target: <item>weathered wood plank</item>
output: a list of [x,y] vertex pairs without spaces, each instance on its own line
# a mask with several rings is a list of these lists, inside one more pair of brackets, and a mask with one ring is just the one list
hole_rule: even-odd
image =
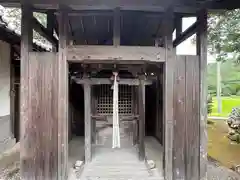
[[58,132],[56,126],[58,120],[57,115],[56,103],[57,99],[55,95],[56,94],[55,81],[54,82],[55,74],[54,75],[55,68],[56,55],[53,53],[35,53],[31,52],[29,58],[31,63],[29,64],[28,83],[28,113],[26,118],[28,119],[27,124],[23,124],[25,125],[24,140],[22,136],[21,147],[21,163],[22,179],[30,180],[31,179],[45,179],[58,180],[57,176],[58,144],[57,146]]
[[145,146],[144,142],[145,134],[145,89],[144,80],[145,76],[144,75],[140,75],[140,79],[138,89],[138,97],[139,115],[139,158],[140,160],[144,160],[145,158]]
[[58,142],[58,178],[59,180],[63,180],[67,179],[68,167],[68,113],[68,74],[67,53],[67,48],[66,50],[67,44],[68,22],[68,17],[66,11],[63,9],[61,9],[59,15],[59,47],[57,67],[58,67],[58,101],[58,137],[59,135]]
[[164,96],[165,96],[164,108],[165,112],[164,111],[165,119],[165,133],[164,148],[165,146],[164,153],[164,160],[165,178],[168,180],[172,180],[173,170],[172,165],[173,159],[172,155],[173,155],[172,149],[173,151],[173,119],[174,121],[173,112],[173,95],[174,83],[173,79],[174,77],[175,57],[173,48],[172,37],[172,32],[174,20],[173,8],[169,8],[165,13],[164,15],[163,22],[165,24],[164,31],[165,48],[166,50],[165,57],[166,61],[165,66],[165,92]]
[[200,135],[201,139],[200,146],[200,179],[203,180],[207,179],[207,82],[206,78],[207,72],[207,10],[203,9],[203,10],[199,12],[198,16],[197,21],[199,21],[199,24],[197,32],[197,54],[198,54],[200,58],[199,62],[200,74]]
[[164,62],[165,60],[165,51],[163,48],[157,47],[147,47],[141,46],[137,47],[129,46],[120,46],[116,47],[112,46],[68,46],[68,55],[67,60],[71,61],[85,63],[83,62],[90,63],[95,63],[100,61],[104,61],[101,63],[109,63],[114,62],[119,63],[123,63],[127,61],[131,61],[144,62],[144,61],[151,62]]
[[186,179],[185,168],[186,160],[185,162],[186,151],[186,147],[185,149],[187,135],[185,129],[186,131],[186,100],[187,102],[186,95],[186,57],[184,56],[177,56],[176,65],[175,65],[174,86],[174,102],[173,106],[174,110],[174,130],[173,151],[173,179]]
[[185,114],[186,118],[185,125],[185,141],[186,145],[185,154],[186,179],[189,180],[195,179],[199,179],[199,175],[200,161],[199,163],[200,157],[199,158],[200,152],[200,135],[199,130],[200,125],[199,108],[200,101],[199,100],[199,65],[199,58],[196,56],[186,56],[186,109]]
[[31,147],[31,143],[29,139],[28,133],[32,132],[31,131],[32,125],[31,120],[29,117],[29,89],[28,91],[29,83],[29,53],[31,50],[32,46],[32,35],[31,18],[33,17],[33,13],[31,8],[29,5],[26,5],[22,6],[22,16],[21,25],[22,23],[21,29],[22,33],[21,46],[21,74],[20,105],[21,103],[20,110],[20,128],[21,136],[20,134],[21,142],[20,152],[21,170],[21,177],[24,179],[30,179],[32,176],[32,172],[31,166],[27,161],[29,154],[32,150]]
[[87,164],[91,162],[92,156],[92,127],[91,110],[91,85],[88,83],[86,83],[83,85],[84,89],[84,114],[85,134],[85,163]]

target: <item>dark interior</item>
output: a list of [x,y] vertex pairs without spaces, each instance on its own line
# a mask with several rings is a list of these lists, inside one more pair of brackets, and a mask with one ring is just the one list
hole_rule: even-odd
[[[152,80],[152,84],[146,86],[145,95],[145,126],[146,136],[154,136],[162,145],[163,139],[163,90],[163,63],[159,67],[155,67],[155,71],[150,72],[146,72],[148,78]],[[73,77],[82,77],[83,67],[79,64],[70,64],[69,68],[70,72],[69,91],[69,113],[71,125],[69,130],[71,131],[70,138],[73,136],[84,136],[84,92],[82,84],[78,84],[73,80]],[[133,109],[134,114],[133,112],[126,109],[129,104],[121,104],[121,95],[126,87],[120,84],[119,89],[119,109],[120,115],[136,115],[139,113]],[[110,78],[112,74],[112,70],[108,69],[97,71],[90,69],[89,73],[91,77],[100,78]],[[100,109],[100,112],[98,112],[99,108],[96,104],[96,106],[92,105],[92,115],[107,115],[107,112],[111,114],[111,110],[105,107]],[[133,74],[123,69],[119,71],[120,77],[125,78],[134,78]],[[93,85],[92,92],[92,97],[96,97],[100,92],[100,86],[104,85]],[[136,95],[137,90],[137,86],[132,86],[131,89],[135,92],[131,95]],[[133,106],[137,106],[137,101],[134,101],[135,97],[131,97],[133,100]],[[105,96],[111,101],[112,98],[111,93]],[[90,101],[94,104],[93,100]],[[119,66],[119,69],[123,68]],[[111,105],[111,102],[108,103]],[[110,84],[109,87],[110,90]]]

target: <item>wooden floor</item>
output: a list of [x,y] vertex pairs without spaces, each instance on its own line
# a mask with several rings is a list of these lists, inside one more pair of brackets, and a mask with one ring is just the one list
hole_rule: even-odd
[[144,162],[138,161],[138,154],[135,148],[131,148],[118,149],[102,148],[96,148],[96,155],[93,159],[91,163],[85,166],[83,171],[80,176],[80,180],[97,180],[95,179],[102,180],[160,180],[162,179],[157,170],[152,170],[148,169]]
[[[104,128],[98,133],[97,137],[96,144],[92,146],[93,153],[92,160],[89,164],[85,164],[82,170],[74,171],[72,167],[70,174],[69,180],[159,180],[163,179],[161,171],[156,168],[152,169],[148,169],[144,161],[139,161],[137,149],[132,143],[132,139],[125,133],[121,133],[121,149],[111,149],[112,139],[112,128]],[[159,143],[152,137],[146,137],[146,155],[148,160],[153,160],[156,162],[156,166],[162,167],[161,163],[162,161],[162,149]],[[73,167],[73,164],[78,160],[84,161],[84,143],[82,138],[77,138],[70,142],[69,153],[69,158],[70,166]]]

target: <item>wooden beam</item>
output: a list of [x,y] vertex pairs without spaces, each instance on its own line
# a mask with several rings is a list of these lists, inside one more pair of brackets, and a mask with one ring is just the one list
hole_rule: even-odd
[[207,95],[208,97],[207,91],[208,93],[207,87],[208,89],[207,82],[207,31],[207,11],[208,10],[204,9],[200,11],[199,11],[198,15],[197,20],[199,24],[197,31],[197,55],[198,55],[200,59],[199,64],[200,62],[199,68],[200,66],[200,147],[199,151],[200,157],[200,179],[207,179]]
[[145,136],[145,87],[144,82],[145,76],[143,75],[141,75],[139,81],[138,91],[138,95],[139,115],[139,158],[141,161],[145,160],[145,142],[144,144]]
[[[144,11],[159,12],[164,12],[169,5],[169,1],[161,0],[150,0],[146,1],[132,0],[127,1],[111,0],[113,1],[106,0],[98,1],[80,0],[82,1],[74,0],[63,1],[61,0],[54,0],[50,1],[44,0],[32,0],[31,2],[35,8],[42,9],[58,9],[60,4],[67,6],[75,10],[112,10],[117,7],[121,7],[122,10]],[[233,3],[227,2],[211,2],[206,3],[195,0],[180,0],[170,3],[174,8],[174,12],[185,13],[194,13],[198,10],[204,5],[205,8],[220,9],[226,9],[227,7],[236,8],[240,7],[240,3],[235,3],[235,0],[229,0]],[[21,0],[0,0],[0,4],[6,6],[15,7],[19,7],[21,4]]]
[[175,56],[173,48],[172,37],[172,32],[174,21],[174,16],[173,9],[171,6],[164,14],[163,22],[164,26],[164,33],[165,51],[166,49],[165,57],[166,61],[165,66],[165,83],[164,107],[165,123],[164,121],[165,126],[165,130],[164,149],[164,170],[165,178],[168,180],[172,180],[173,178],[173,123],[174,119],[173,112],[173,101],[174,83],[173,78],[174,78]]
[[176,29],[176,37],[179,37],[180,36],[182,32],[182,27],[183,29],[182,24],[182,17],[180,16],[179,15],[176,19],[176,25],[175,23]]
[[53,36],[52,32],[45,28],[37,19],[33,17],[32,20],[33,27],[35,31],[36,31],[42,36],[45,38],[56,47],[58,44],[58,40]]
[[114,15],[113,30],[113,44],[115,47],[120,45],[121,41],[120,43],[121,37],[120,33],[121,25],[121,19],[120,12],[120,8],[116,8],[114,11]]
[[82,62],[93,63],[97,61],[102,61],[106,63],[113,61],[117,63],[121,63],[124,61],[140,61],[145,62],[143,61],[150,62],[164,62],[165,60],[165,51],[164,49],[159,47],[141,46],[120,46],[116,47],[112,46],[68,46],[68,58],[66,58],[70,61]]
[[85,131],[85,163],[87,164],[91,162],[92,156],[92,128],[91,111],[91,85],[89,83],[85,83],[83,86],[84,90],[84,112],[85,119],[84,117]]
[[33,30],[31,24],[31,20],[33,16],[33,12],[31,6],[27,4],[26,4],[22,6],[21,33],[22,31],[21,48],[21,76],[20,97],[20,103],[21,101],[20,110],[20,133],[21,131],[20,140],[21,144],[20,149],[20,157],[21,169],[20,167],[21,173],[21,178],[24,179],[30,179],[34,178],[31,171],[33,170],[30,164],[25,163],[28,158],[28,152],[31,152],[31,145],[29,139],[29,134],[31,131],[31,126],[29,126],[29,109],[30,111],[29,104],[29,62],[29,53],[32,49],[32,44]]
[[60,9],[59,20],[59,47],[57,67],[58,67],[58,132],[59,136],[58,143],[58,178],[59,180],[63,180],[67,179],[68,169],[68,115],[68,74],[67,53],[67,47],[68,21],[68,17],[67,13],[65,9]]
[[[73,78],[74,81],[78,84],[83,84],[87,83],[93,85],[108,84],[112,84],[112,80],[111,82],[110,78],[91,78],[85,79],[77,78]],[[120,85],[124,85],[139,86],[140,84],[140,80],[138,79],[125,79],[125,78],[123,79],[121,78],[118,83]],[[150,80],[144,80],[142,83],[145,85],[151,85],[152,83],[152,81]]]
[[190,37],[195,33],[196,33],[198,24],[198,21],[197,21],[194,23],[187,29],[178,36],[176,36],[176,38],[173,42],[173,46],[175,47],[177,46]]

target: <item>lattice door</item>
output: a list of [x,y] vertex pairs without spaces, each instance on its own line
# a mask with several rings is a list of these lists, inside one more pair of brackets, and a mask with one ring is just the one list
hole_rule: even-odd
[[[111,89],[111,85],[98,85],[94,87],[95,89],[96,97],[95,97],[97,100],[97,113],[101,115],[112,115],[113,113],[113,90]],[[119,115],[129,115],[133,114],[133,86],[123,85],[119,85]]]

